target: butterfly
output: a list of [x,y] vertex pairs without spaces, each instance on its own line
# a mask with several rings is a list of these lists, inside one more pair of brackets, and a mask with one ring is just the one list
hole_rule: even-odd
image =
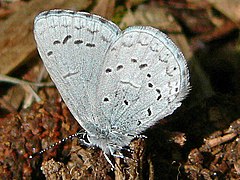
[[173,113],[175,109],[181,105],[181,101],[185,98],[188,93],[190,88],[189,79],[189,73],[186,61],[182,53],[177,47],[169,38],[169,37],[155,28],[147,26],[133,26],[121,31],[118,26],[100,16],[84,12],[76,12],[68,10],[50,10],[39,14],[35,19],[34,24],[34,34],[38,50],[45,66],[68,108],[74,117],[85,131],[89,145],[101,148],[105,154],[116,155],[124,146],[128,146],[132,139],[140,134],[145,130],[155,124],[159,120]]

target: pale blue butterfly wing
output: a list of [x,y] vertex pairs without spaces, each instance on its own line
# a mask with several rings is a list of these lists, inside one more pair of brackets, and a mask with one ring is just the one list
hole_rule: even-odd
[[108,127],[113,138],[111,143],[117,142],[120,146],[129,145],[132,136],[135,136],[154,124],[157,121],[173,113],[174,110],[181,105],[181,101],[185,98],[189,90],[189,76],[186,61],[180,51],[168,37],[155,28],[149,27],[130,27],[124,31],[110,47],[106,55],[106,58],[101,77],[100,83],[98,87],[99,102],[99,113],[107,119],[104,121],[109,123]]
[[105,54],[110,44],[117,36],[120,31],[116,25],[106,20],[99,16],[83,12],[76,12],[64,10],[53,10],[39,14],[35,19],[34,26],[34,33],[37,44],[38,50],[46,68],[64,100],[74,117],[85,130],[89,131],[88,126],[91,126],[93,108],[96,96],[96,85],[100,76]]

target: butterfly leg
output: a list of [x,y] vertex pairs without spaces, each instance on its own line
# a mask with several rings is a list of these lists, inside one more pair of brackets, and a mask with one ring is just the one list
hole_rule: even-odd
[[[124,159],[125,157],[121,152],[122,149],[127,149],[131,152],[131,150],[130,150],[127,148],[126,148],[112,144],[113,145],[109,146],[109,150],[111,155],[115,157]],[[111,146],[115,148],[113,149],[117,149],[118,151],[117,150],[118,154],[116,154],[115,150],[112,149]]]
[[108,156],[105,152],[103,152],[104,156],[108,163],[112,166],[111,170],[114,170],[115,168],[115,167],[111,161]]

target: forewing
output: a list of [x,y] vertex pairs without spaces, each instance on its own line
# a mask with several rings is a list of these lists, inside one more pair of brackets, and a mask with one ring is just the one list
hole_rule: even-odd
[[[87,13],[62,10],[52,10],[47,12],[42,13],[35,18],[34,27],[34,34],[38,50],[47,70],[66,104],[73,115],[76,119],[86,130],[92,118],[92,109],[94,106],[96,95],[96,87],[103,63],[104,63],[104,56],[109,46],[115,39],[120,30],[116,25],[106,20],[99,16]],[[86,120],[82,122],[81,118]]]
[[130,27],[124,31],[110,47],[105,58],[106,58],[98,89],[99,101],[99,111],[108,121],[112,130],[124,134],[130,134],[135,135],[152,125],[157,121],[172,113],[175,109],[181,105],[181,100],[187,95],[189,88],[189,75],[185,60],[182,54],[169,38],[158,30],[150,27]]

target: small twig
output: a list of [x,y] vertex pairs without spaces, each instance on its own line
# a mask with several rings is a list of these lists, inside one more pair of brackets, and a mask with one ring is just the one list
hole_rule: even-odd
[[215,147],[216,146],[226,142],[232,139],[237,136],[237,133],[230,133],[232,134],[228,134],[221,137],[218,137],[213,139],[205,140],[205,144],[209,146],[211,148]]
[[[29,96],[25,96],[23,106],[23,108],[25,108],[29,107],[32,103],[34,99],[34,97],[37,102],[41,101],[40,97],[34,92],[37,92],[39,88],[38,86],[33,87],[28,85],[23,85],[26,86],[28,92],[29,91],[31,92],[27,95]],[[43,65],[43,63],[41,66],[40,73],[38,73],[38,75],[37,79],[35,83],[40,83],[42,80],[45,73],[46,75],[46,70]],[[21,86],[24,88],[26,87]]]
[[1,74],[0,75],[0,82],[5,82],[14,84],[18,84],[22,86],[22,88],[31,93],[36,100],[38,102],[42,100],[40,98],[32,88],[31,86],[41,87],[45,86],[44,87],[48,86],[47,87],[55,85],[51,82],[43,83],[36,83],[23,80],[22,80],[8,76]]
[[1,74],[0,75],[0,82],[5,82],[15,84],[26,85],[30,85],[40,87],[45,87],[54,86],[54,84],[52,82],[40,83],[29,82],[29,81],[22,80],[8,76]]
[[[34,97],[37,102],[40,102],[41,100],[41,99],[31,86],[28,84],[20,84],[23,89],[28,92]],[[25,106],[24,108],[26,108]]]

